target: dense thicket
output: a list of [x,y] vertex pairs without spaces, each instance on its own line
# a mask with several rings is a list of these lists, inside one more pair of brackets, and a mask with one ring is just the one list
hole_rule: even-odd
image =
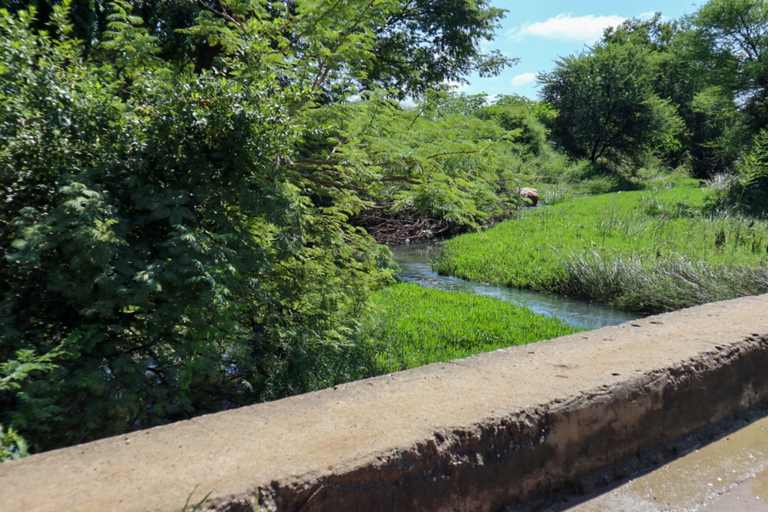
[[[499,161],[514,137],[496,125],[465,116],[446,119],[425,103],[415,110],[403,110],[385,97],[416,91],[478,67],[489,70],[504,61],[480,54],[479,42],[490,34],[501,13],[482,2],[458,2],[459,17],[442,17],[426,2],[353,0],[330,2],[308,1],[177,4],[169,2],[39,5],[5,3],[16,12],[0,11],[0,186],[3,192],[0,215],[0,423],[24,435],[37,450],[66,445],[264,399],[270,399],[372,374],[373,365],[355,336],[371,290],[391,278],[385,250],[347,220],[365,209],[415,210],[459,224],[476,225],[505,208],[508,173]],[[392,84],[402,89],[346,105],[333,102],[347,93]],[[426,67],[419,64],[424,58],[445,54]]]
[[676,21],[665,21],[658,15],[650,20],[629,20],[619,27],[607,30],[602,40],[585,52],[559,60],[552,72],[541,74],[542,98],[559,111],[553,125],[554,134],[574,153],[613,167],[635,168],[653,161],[671,167],[686,166],[698,177],[707,178],[719,173],[733,171],[735,162],[752,146],[752,140],[768,122],[768,56],[768,8],[762,0],[711,0],[693,14]]

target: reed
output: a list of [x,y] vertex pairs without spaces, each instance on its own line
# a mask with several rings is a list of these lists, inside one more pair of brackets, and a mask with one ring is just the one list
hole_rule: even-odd
[[461,236],[447,242],[441,257],[435,264],[437,271],[475,281],[569,294],[612,304],[627,310],[649,313],[666,311],[696,304],[768,291],[768,223],[725,211],[713,215],[704,213],[703,206],[711,190],[689,187],[681,187],[572,198],[552,206],[521,214],[518,219],[500,224],[488,231]]

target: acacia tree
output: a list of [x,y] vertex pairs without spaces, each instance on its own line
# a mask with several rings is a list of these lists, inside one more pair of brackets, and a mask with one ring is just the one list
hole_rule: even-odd
[[[322,185],[334,183],[366,201],[363,214],[355,217],[352,221],[374,232],[378,240],[393,243],[469,230],[508,216],[516,208],[517,196],[513,194],[520,130],[509,130],[494,122],[485,121],[472,114],[479,98],[449,95],[443,91],[430,91],[421,102],[405,109],[396,102],[377,96],[361,101],[327,106],[313,110],[311,126],[316,127],[304,137],[296,163],[309,180]],[[323,189],[316,192],[322,197]]]
[[692,16],[693,29],[701,50],[700,57],[712,64],[711,84],[731,91],[738,104],[746,114],[754,130],[758,130],[768,122],[768,6],[763,0],[711,0]]
[[[363,307],[363,290],[380,278],[372,242],[342,223],[339,212],[318,209],[307,196],[304,184],[289,166],[297,127],[288,114],[311,98],[311,86],[282,88],[266,58],[270,51],[258,34],[272,29],[253,20],[247,30],[223,26],[216,32],[234,45],[223,76],[176,72],[155,56],[155,42],[121,4],[116,4],[106,39],[84,60],[78,40],[70,39],[65,7],[55,9],[58,38],[29,29],[33,12],[2,17],[1,126],[0,181],[7,195],[1,207],[3,260],[0,266],[0,359],[6,372],[40,357],[53,366],[29,373],[1,394],[3,421],[29,437],[37,448],[61,446],[286,393],[287,384],[300,390],[309,379],[325,377],[296,370],[302,359],[311,360],[318,346],[343,339],[342,332],[354,326],[351,313]],[[321,73],[312,62],[306,75]]]
[[364,165],[366,151],[344,144],[348,158],[331,166],[302,160],[306,137],[314,132],[317,107],[333,82],[361,80],[344,70],[375,65],[378,36],[404,4],[393,0],[354,0],[331,3],[308,0],[286,4],[243,1],[208,5],[180,35],[216,49],[209,67],[165,58],[163,44],[125,2],[114,3],[104,30],[88,52],[75,36],[67,1],[53,9],[45,31],[36,30],[35,11],[0,12],[0,184],[6,197],[0,206],[0,421],[26,436],[36,449],[57,447],[255,401],[269,399],[371,374],[373,365],[354,335],[370,289],[390,278],[383,253],[370,237],[346,221],[371,202],[362,191],[379,171],[398,172],[385,165]]
[[632,44],[607,43],[599,45],[587,53],[567,57],[557,62],[554,71],[540,75],[539,82],[543,85],[542,98],[559,112],[554,122],[556,135],[563,137],[573,148],[594,162],[602,157],[619,158],[626,157],[633,158],[667,144],[674,144],[681,127],[680,121],[673,107],[654,92],[653,84],[656,72],[649,57],[649,51]]
[[[157,38],[158,55],[176,66],[193,68],[198,72],[216,67],[227,52],[228,42],[199,29],[215,17],[245,28],[245,21],[254,16],[271,23],[275,33],[265,34],[273,43],[273,49],[278,49],[274,35],[279,35],[297,54],[301,51],[314,52],[327,50],[336,55],[339,47],[322,45],[337,39],[353,43],[364,28],[370,30],[365,37],[368,55],[348,56],[344,69],[332,67],[323,83],[326,94],[334,98],[364,89],[369,90],[384,88],[399,97],[419,95],[447,80],[461,82],[468,73],[475,71],[490,76],[515,61],[496,51],[484,54],[480,42],[492,39],[505,10],[491,7],[489,0],[384,0],[323,2],[306,0],[257,2],[250,0],[133,0],[126,3],[145,21],[149,34]],[[69,18],[75,35],[81,40],[84,51],[90,52],[92,41],[100,41],[107,32],[110,0],[70,0]],[[56,29],[49,19],[57,0],[0,0],[0,7],[13,12],[32,6],[36,8],[35,28]]]

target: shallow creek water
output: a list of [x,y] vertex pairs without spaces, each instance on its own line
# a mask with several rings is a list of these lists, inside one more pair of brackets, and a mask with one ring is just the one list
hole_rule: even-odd
[[[726,430],[726,435],[683,456],[615,487],[597,490],[597,495],[589,499],[573,497],[577,504],[540,508],[541,511],[596,512],[768,512],[768,416],[740,428]],[[467,281],[450,276],[441,276],[431,269],[430,260],[438,256],[441,249],[439,245],[413,244],[389,247],[401,269],[399,279],[446,290],[471,292],[496,297],[522,305],[538,313],[556,317],[574,325],[590,329],[619,324],[639,317],[598,304],[556,295],[494,286]]]
[[486,295],[495,297],[522,305],[537,313],[555,317],[582,328],[594,329],[637,319],[640,315],[628,313],[599,304],[558,295],[496,286],[468,281],[451,276],[441,276],[431,268],[430,260],[438,256],[441,250],[440,245],[422,244],[390,246],[394,257],[401,269],[398,279],[445,290],[470,292],[480,295]]

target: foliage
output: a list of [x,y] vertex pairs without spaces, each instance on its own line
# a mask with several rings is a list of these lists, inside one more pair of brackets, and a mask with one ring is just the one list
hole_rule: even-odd
[[720,64],[720,69],[712,74],[713,85],[723,87],[733,92],[754,130],[764,127],[768,121],[768,5],[760,0],[710,0],[696,12],[692,18],[699,44],[707,59]]
[[697,170],[707,172],[697,172],[701,176],[709,176],[730,169],[741,153],[747,148],[750,137],[750,131],[746,125],[743,115],[736,106],[732,93],[721,87],[707,87],[694,96],[691,106],[696,116],[700,118],[695,135],[700,138],[700,142],[691,152],[694,157],[694,164]]
[[603,156],[615,159],[639,157],[644,151],[651,151],[677,144],[677,138],[683,125],[669,101],[659,97],[653,90],[655,71],[651,63],[649,51],[635,45],[610,43],[597,46],[588,53],[566,57],[557,62],[555,70],[541,75],[539,81],[543,85],[542,98],[559,112],[555,122],[555,132],[577,151],[594,163]]
[[728,171],[743,152],[749,149],[749,141],[768,121],[766,106],[767,82],[765,49],[768,42],[765,26],[768,21],[768,12],[764,2],[752,0],[711,0],[692,15],[680,21],[678,31],[669,45],[667,64],[661,70],[667,84],[659,94],[671,100],[686,123],[688,134],[684,143],[694,173],[701,178]]
[[505,11],[491,6],[491,2],[487,0],[413,0],[399,3],[376,38],[374,51],[375,57],[370,66],[365,67],[362,82],[369,86],[373,85],[399,91],[401,97],[408,95],[416,96],[445,82],[465,82],[464,76],[474,71],[483,76],[493,76],[506,66],[514,64],[517,60],[506,57],[497,50],[487,54],[481,52],[481,41],[491,41]]
[[743,156],[735,166],[736,179],[728,181],[727,185],[719,196],[712,203],[713,207],[732,206],[740,209],[744,212],[753,215],[765,215],[768,211],[768,130],[764,129],[754,139],[751,150]]
[[[222,59],[231,49],[233,40],[217,21],[224,21],[236,31],[253,32],[255,21],[267,29],[260,31],[272,49],[271,55],[289,55],[314,60],[312,79],[323,77],[312,85],[323,88],[327,101],[361,89],[372,90],[386,87],[396,97],[415,96],[446,82],[462,82],[471,71],[489,76],[516,62],[495,51],[484,53],[482,44],[492,39],[506,11],[491,6],[487,0],[472,1],[460,0],[356,0],[329,2],[321,0],[295,0],[288,2],[251,0],[220,1],[154,0],[131,1],[124,5],[145,21],[149,35],[157,39],[158,55],[175,69],[200,71],[221,69]],[[109,13],[113,10],[109,0],[71,0],[68,18],[86,54],[91,50],[92,42],[100,42],[108,37]],[[37,6],[38,17],[34,22],[36,29],[57,30],[51,17],[56,0],[0,0],[0,7],[14,12]],[[287,66],[283,80],[296,80]],[[337,65],[344,61],[343,70]]]
[[545,87],[541,96],[560,111],[553,125],[555,141],[595,162],[602,155],[603,164],[615,170],[641,166],[689,167],[696,177],[704,178],[729,170],[743,152],[749,149],[749,141],[768,121],[765,54],[768,12],[764,2],[753,0],[710,0],[693,15],[667,22],[658,14],[647,20],[632,19],[615,28],[608,29],[599,43],[582,54],[561,59],[552,72],[540,75]]
[[447,361],[510,346],[520,345],[570,334],[579,330],[554,318],[536,314],[525,308],[496,298],[480,296],[465,292],[452,292],[422,287],[412,283],[399,283],[375,293],[373,297],[381,312],[371,326],[371,337],[375,340],[376,360],[382,373],[397,371],[435,362]]
[[389,218],[416,214],[420,217],[444,221],[454,231],[475,228],[492,220],[507,217],[516,206],[514,156],[517,151],[517,132],[509,132],[496,124],[457,112],[455,106],[462,98],[454,98],[439,93],[425,97],[425,101],[411,108],[404,108],[384,98],[376,97],[363,101],[332,105],[313,110],[308,125],[316,127],[304,135],[301,158],[295,160],[305,178],[320,185],[333,184],[335,189],[351,191],[367,201],[367,208],[386,213]]
[[[2,15],[0,45],[5,56],[0,74],[0,129],[4,143],[0,149],[0,182],[7,195],[1,208],[3,260],[0,264],[0,360],[5,366],[23,362],[19,353],[53,354],[47,373],[29,371],[17,388],[1,390],[2,422],[20,432],[38,449],[65,445],[333,383],[323,369],[328,354],[350,344],[369,291],[390,274],[380,266],[385,257],[370,239],[345,223],[360,201],[331,190],[338,202],[322,205],[313,202],[314,187],[290,164],[298,134],[295,111],[308,105],[313,86],[282,86],[275,74],[280,65],[259,33],[272,31],[272,25],[250,18],[246,32],[221,23],[206,27],[228,37],[233,46],[226,75],[194,74],[173,69],[155,55],[154,41],[123,4],[116,4],[106,39],[85,58],[69,33],[66,7],[57,7],[53,17],[59,37],[28,29],[34,14]],[[319,72],[311,55],[303,70],[292,57],[296,76],[313,76]]]
[[[55,356],[54,352],[41,356],[36,356],[32,350],[20,350],[16,355],[16,359],[0,363],[0,393],[15,391],[21,389],[23,381],[32,373],[42,373],[50,371],[56,367],[50,362]],[[6,432],[0,423],[0,462],[19,459],[28,455],[28,446],[26,440],[17,432],[10,427]]]
[[754,212],[764,213],[768,211],[768,130],[764,129],[756,136],[751,150],[737,164],[736,171],[740,178],[741,189],[739,195],[738,204]]
[[519,131],[516,141],[519,148],[523,151],[538,155],[543,151],[547,143],[548,131],[546,127],[542,122],[540,116],[546,116],[547,107],[540,103],[536,103],[508,96],[501,96],[494,104],[478,110],[476,116],[482,119],[491,120],[508,131]]
[[[706,189],[677,187],[571,199],[543,209],[523,213],[518,219],[499,224],[487,232],[463,235],[447,242],[436,268],[439,272],[472,280],[509,286],[574,294],[644,312],[656,312],[679,306],[760,292],[766,289],[764,276],[768,262],[768,223],[735,216],[709,216],[700,212],[710,192]],[[700,280],[691,276],[700,273]]]
[[[132,3],[120,0],[83,25],[72,24],[74,3],[67,1],[36,18],[36,10],[0,11],[0,134],[0,184],[7,196],[0,206],[0,363],[14,384],[0,389],[0,420],[40,450],[67,445],[221,409],[315,389],[374,374],[377,368],[369,341],[359,335],[362,320],[368,316],[370,292],[392,279],[388,251],[348,220],[363,209],[381,206],[397,211],[415,208],[459,225],[475,226],[514,206],[505,196],[511,175],[503,160],[510,135],[499,126],[462,114],[436,115],[432,100],[412,111],[395,106],[383,92],[357,103],[333,104],[346,91],[391,81],[409,93],[472,69],[492,70],[505,60],[481,55],[476,44],[488,35],[502,12],[481,2],[457,4],[458,17],[443,17],[426,2],[404,3],[393,0],[203,3],[190,10],[173,1]],[[417,62],[450,44],[450,60],[435,59],[434,68],[408,69],[414,62],[382,62],[382,42],[411,27],[411,21],[419,26],[402,47]],[[85,26],[91,35],[88,45],[74,37]],[[436,38],[433,45],[424,44],[424,33]]]
[[4,430],[1,424],[0,427],[0,463],[11,460],[16,460],[28,456],[28,448],[24,439],[16,432],[12,429]]

